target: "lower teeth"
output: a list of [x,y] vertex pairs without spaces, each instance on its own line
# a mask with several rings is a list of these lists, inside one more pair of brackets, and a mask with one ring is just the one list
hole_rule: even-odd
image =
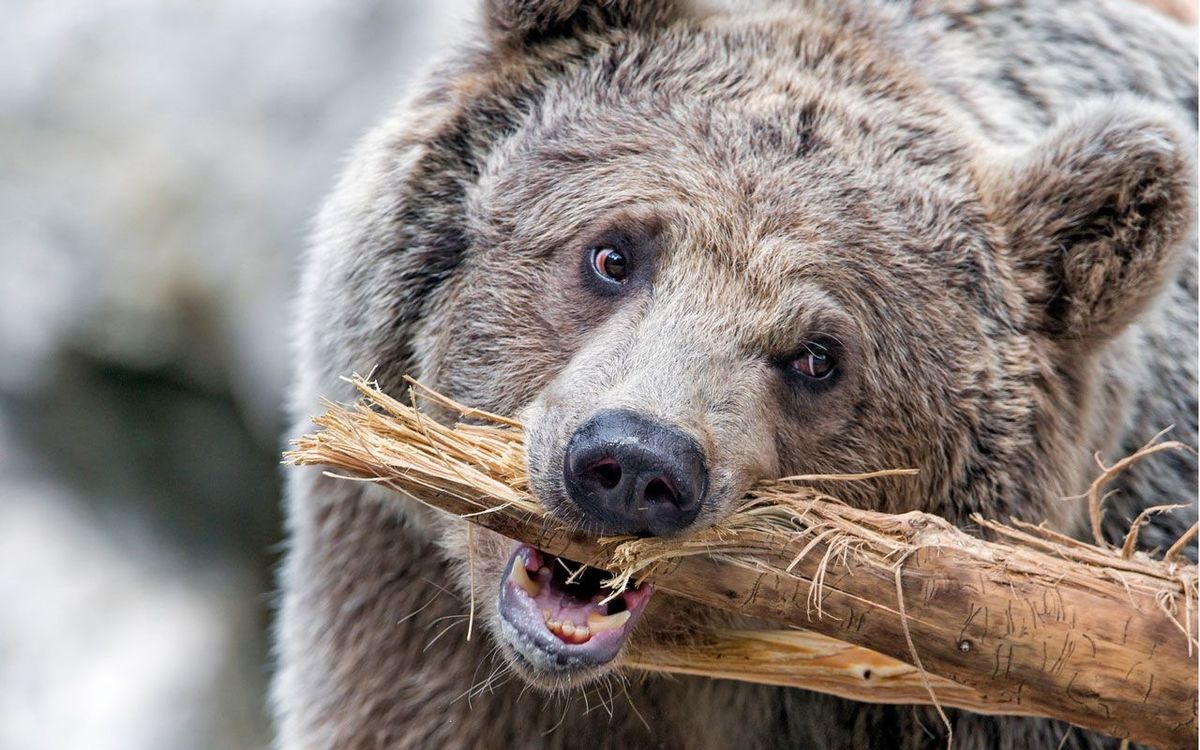
[[588,616],[588,623],[592,632],[601,632],[616,629],[623,627],[632,614],[627,610],[623,611],[612,615],[605,616],[594,613]]
[[544,616],[546,616],[546,623],[548,630],[557,635],[564,640],[578,644],[583,643],[590,639],[592,634],[588,626],[584,625],[577,626],[569,621],[560,621],[549,616],[548,611],[544,611]]
[[588,616],[588,625],[577,625],[570,621],[562,621],[552,616],[551,611],[545,608],[542,612],[548,630],[566,641],[578,644],[586,642],[596,633],[618,629],[624,626],[632,615],[628,610],[612,615],[605,616],[593,613]]

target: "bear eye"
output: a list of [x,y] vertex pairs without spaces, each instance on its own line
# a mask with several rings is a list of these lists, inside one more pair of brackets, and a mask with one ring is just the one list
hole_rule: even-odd
[[828,347],[816,342],[809,342],[804,348],[790,363],[790,369],[809,380],[825,380],[833,374],[836,368],[836,361]]
[[592,249],[592,266],[594,271],[603,278],[620,283],[626,280],[628,273],[628,262],[625,254],[621,251],[611,247],[601,246]]

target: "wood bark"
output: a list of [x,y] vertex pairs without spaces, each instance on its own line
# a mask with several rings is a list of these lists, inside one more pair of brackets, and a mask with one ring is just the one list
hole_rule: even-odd
[[[899,566],[906,616],[901,618],[895,569],[850,558],[821,565],[829,546],[819,542],[788,572],[796,550],[749,558],[685,556],[653,574],[657,590],[714,607],[796,626],[893,658],[875,670],[823,683],[810,673],[808,682],[780,675],[764,680],[761,671],[746,669],[739,678],[802,687],[880,703],[871,681],[886,683],[886,670],[915,661],[905,633],[906,627],[925,671],[939,678],[932,687],[941,704],[985,713],[1045,716],[1064,720],[1081,727],[1164,748],[1195,747],[1197,740],[1197,661],[1179,620],[1159,605],[1157,580],[1147,587],[1138,572],[1114,570],[1114,578],[1082,582],[1072,575],[1060,576],[1070,564],[1038,550],[980,541],[927,514],[912,513],[899,516],[853,511],[907,535],[914,549]],[[498,511],[472,517],[472,521],[555,554],[604,567],[610,550],[592,539],[518,511]],[[419,487],[396,487],[424,503],[461,515],[478,512],[478,505]],[[903,692],[894,692],[881,702],[930,702],[915,673],[908,670]],[[643,665],[690,669],[665,655],[642,657]],[[810,603],[816,578],[823,577],[820,614]],[[1045,571],[1035,578],[1026,573],[1029,566]],[[858,664],[871,662],[860,653]]]
[[[289,457],[295,463],[324,465],[372,479],[408,497],[555,554],[626,575],[649,576],[659,592],[815,633],[702,634],[679,650],[625,654],[626,665],[638,668],[696,673],[814,689],[872,702],[930,702],[986,713],[1043,716],[1162,748],[1197,746],[1196,566],[1098,548],[1028,524],[1003,525],[976,518],[995,541],[973,537],[935,516],[917,512],[893,515],[863,510],[774,483],[749,495],[752,501],[723,524],[681,541],[656,539],[596,540],[545,518],[525,488],[519,424],[503,419],[504,427],[443,427],[379,393],[366,391],[370,402],[354,411],[335,407],[317,422],[324,430],[299,442]],[[792,509],[768,523],[776,506]]]

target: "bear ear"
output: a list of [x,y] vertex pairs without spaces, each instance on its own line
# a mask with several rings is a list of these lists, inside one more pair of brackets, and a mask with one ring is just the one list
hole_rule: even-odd
[[683,0],[485,0],[485,12],[488,31],[494,41],[510,46],[522,46],[585,32],[596,32],[611,28],[645,28],[666,23],[682,14]]
[[1094,342],[1117,335],[1148,306],[1175,269],[1182,245],[1192,231],[1195,213],[1193,136],[1186,136],[1174,113],[1138,99],[1111,99],[1089,105],[1060,121],[1033,144],[983,179],[985,199],[992,203],[995,217],[1008,235],[1008,251],[1016,280],[1032,307],[1032,326],[1049,335],[1066,340]]

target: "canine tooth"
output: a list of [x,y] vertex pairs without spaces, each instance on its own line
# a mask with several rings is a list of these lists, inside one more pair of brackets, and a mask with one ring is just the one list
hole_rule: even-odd
[[543,609],[542,612],[545,621],[548,622],[551,618],[552,614],[549,609]]
[[631,615],[630,611],[626,610],[616,614],[605,616],[593,613],[588,616],[588,622],[591,633],[596,633],[619,628],[623,626],[629,619]]
[[514,560],[512,570],[510,575],[516,584],[532,597],[536,597],[540,594],[541,588],[538,584],[531,580],[520,558]]

